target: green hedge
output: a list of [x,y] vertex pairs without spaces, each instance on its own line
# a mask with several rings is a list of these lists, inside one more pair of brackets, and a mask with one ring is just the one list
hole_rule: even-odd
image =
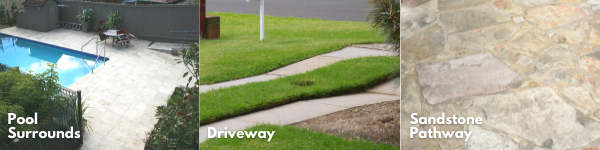
[[[52,68],[40,74],[24,74],[16,68],[5,69],[7,65],[0,65],[0,70],[5,70],[7,71],[0,71],[0,120],[4,121],[8,121],[8,113],[15,113],[19,117],[33,117],[36,112],[39,122],[54,111],[61,104],[67,99],[56,95],[60,90],[60,86],[58,83],[58,74],[55,70],[56,66],[55,64],[47,64]],[[0,132],[8,134],[8,127],[16,127],[18,131],[27,131],[37,129],[36,125],[23,125],[2,123],[0,126]],[[0,145],[11,143],[12,140],[7,137],[9,136],[0,136]]]

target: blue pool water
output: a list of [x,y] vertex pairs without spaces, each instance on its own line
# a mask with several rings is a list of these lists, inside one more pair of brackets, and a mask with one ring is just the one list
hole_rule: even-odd
[[[58,64],[56,70],[58,73],[59,79],[59,83],[63,86],[67,87],[86,75],[91,72],[91,67],[93,67],[97,56],[70,49],[65,48],[15,37],[3,34],[0,34],[0,63],[5,64],[11,67],[15,67],[17,66],[22,70],[29,70],[35,73],[41,73],[49,69],[48,63]],[[102,56],[98,61],[95,68],[97,68],[105,62]]]

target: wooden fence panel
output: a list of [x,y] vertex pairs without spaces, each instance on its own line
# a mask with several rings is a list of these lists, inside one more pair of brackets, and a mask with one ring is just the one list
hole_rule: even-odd
[[59,10],[59,20],[65,22],[71,22],[75,23],[79,22],[76,17],[81,11],[82,8],[91,8],[94,12],[92,22],[92,27],[96,25],[99,21],[107,21],[107,12],[117,10],[119,15],[121,17],[120,24],[121,28],[137,36],[138,38],[152,41],[171,42],[182,42],[174,38],[180,38],[177,33],[170,33],[171,30],[175,31],[182,30],[199,31],[199,9],[198,5],[127,5],[106,3],[78,1],[59,1],[63,4],[69,7],[64,7]]

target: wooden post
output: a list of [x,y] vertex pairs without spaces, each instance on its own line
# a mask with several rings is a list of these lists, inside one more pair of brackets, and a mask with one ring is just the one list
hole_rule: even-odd
[[9,10],[6,10],[7,18],[7,22],[8,20],[9,27],[12,27],[9,14]]
[[78,118],[79,122],[78,123],[80,134],[81,134],[80,139],[80,144],[83,144],[83,133],[85,128],[83,127],[82,112],[82,101],[81,90],[78,90],[77,92],[77,96],[78,114]]
[[206,22],[206,0],[200,0],[200,6],[199,4],[200,10],[200,37],[202,38],[206,38],[207,33]]
[[17,138],[13,140],[14,144],[15,147],[13,147],[17,150],[21,150],[22,149],[20,143],[19,144],[19,139]]

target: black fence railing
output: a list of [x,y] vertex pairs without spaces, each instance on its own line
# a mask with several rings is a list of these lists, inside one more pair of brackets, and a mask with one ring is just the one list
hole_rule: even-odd
[[[72,131],[73,138],[43,138],[13,139],[13,143],[0,146],[0,150],[72,150],[79,149],[83,143],[83,134],[84,128],[82,120],[82,112],[81,91],[76,91],[60,86],[61,90],[50,99],[55,100],[62,100],[64,102],[38,124],[37,131],[46,131],[46,133],[52,132],[55,136],[59,131],[65,134]],[[75,132],[79,131],[79,138],[75,138]]]

